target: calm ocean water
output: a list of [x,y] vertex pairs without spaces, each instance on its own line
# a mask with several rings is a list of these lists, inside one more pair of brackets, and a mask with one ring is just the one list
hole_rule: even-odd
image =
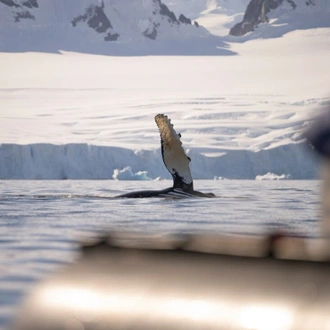
[[161,189],[171,185],[171,181],[105,181],[0,181],[0,329],[6,328],[22,300],[36,281],[43,279],[55,271],[62,265],[72,261],[79,255],[79,242],[101,236],[114,230],[142,233],[154,233],[161,234],[203,232],[242,234],[265,234],[279,228],[295,235],[318,236],[318,222],[320,211],[320,181],[195,181],[195,189],[205,192],[213,192],[220,198],[208,199],[162,199],[158,198],[146,199],[111,199],[115,195],[133,190],[152,189]]

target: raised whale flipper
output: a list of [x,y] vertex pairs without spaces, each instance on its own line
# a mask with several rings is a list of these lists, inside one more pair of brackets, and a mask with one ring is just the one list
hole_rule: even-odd
[[162,114],[157,114],[155,118],[156,123],[159,129],[161,142],[161,151],[163,162],[173,178],[173,188],[178,188],[184,191],[193,191],[193,181],[190,170],[189,164],[191,160],[185,153],[180,139],[181,135],[176,133],[170,120],[166,115]]
[[152,191],[152,190],[139,191],[131,192],[117,196],[119,198],[135,198],[158,197],[175,197],[179,198],[188,197],[203,197],[210,198],[216,196],[212,193],[202,193],[193,189],[193,181],[189,167],[190,159],[185,153],[180,139],[181,135],[176,133],[170,120],[165,114],[159,114],[154,118],[159,129],[161,142],[161,150],[163,162],[173,178],[173,187],[168,188],[161,190]]

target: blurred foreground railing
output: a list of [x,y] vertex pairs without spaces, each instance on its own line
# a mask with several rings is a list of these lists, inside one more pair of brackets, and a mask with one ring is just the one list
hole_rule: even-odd
[[39,284],[28,298],[19,313],[12,327],[13,330],[106,329],[272,329],[327,329],[330,323],[330,263],[328,263],[327,244],[320,240],[286,237],[278,233],[270,237],[244,237],[199,235],[164,238],[140,237],[126,234],[115,235],[108,239],[83,247],[81,257],[75,264],[68,266],[48,280]]

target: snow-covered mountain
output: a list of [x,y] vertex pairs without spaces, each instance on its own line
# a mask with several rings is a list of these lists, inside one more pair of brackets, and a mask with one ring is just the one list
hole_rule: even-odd
[[70,51],[111,55],[228,55],[235,54],[229,48],[226,41],[239,41],[239,38],[222,38],[219,36],[244,36],[243,40],[260,37],[264,38],[277,37],[291,30],[330,26],[330,1],[325,0],[185,0],[36,0],[0,0],[0,52],[33,51],[49,52]]
[[[197,53],[209,52],[208,47],[212,48],[214,53],[222,53],[216,47],[222,47],[223,43],[198,24],[182,14],[176,15],[160,0],[48,0],[0,0],[0,51],[37,51],[56,52],[60,50],[79,51],[91,53],[112,54],[146,54],[189,53],[193,50]],[[193,49],[192,45],[196,45],[196,39],[201,41],[200,46]],[[224,50],[226,54],[231,53]]]
[[[253,31],[254,37],[276,37],[293,30],[300,29],[304,29],[330,26],[330,0],[251,0],[248,5],[242,21],[231,28],[230,35],[237,36],[241,36]],[[258,27],[261,29],[254,30]]]
[[[330,26],[330,0],[190,0],[162,0],[174,13],[184,12],[215,35],[224,36],[229,34],[236,37],[246,35],[243,39],[277,37],[294,30],[301,29],[305,29]],[[239,41],[239,38],[229,39],[232,41]]]
[[190,17],[209,30],[213,34],[221,36],[228,35],[229,31],[234,25],[242,20],[245,11],[250,0],[162,0],[170,9],[176,13],[184,12]]

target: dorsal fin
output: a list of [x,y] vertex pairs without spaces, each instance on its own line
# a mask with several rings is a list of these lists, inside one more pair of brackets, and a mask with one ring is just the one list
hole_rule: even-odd
[[193,191],[193,181],[189,167],[190,159],[185,153],[180,139],[181,135],[176,133],[170,120],[166,115],[162,114],[158,114],[155,118],[156,123],[159,129],[161,142],[161,150],[163,161],[166,167],[172,176],[173,178],[173,188],[179,188],[185,191]]

